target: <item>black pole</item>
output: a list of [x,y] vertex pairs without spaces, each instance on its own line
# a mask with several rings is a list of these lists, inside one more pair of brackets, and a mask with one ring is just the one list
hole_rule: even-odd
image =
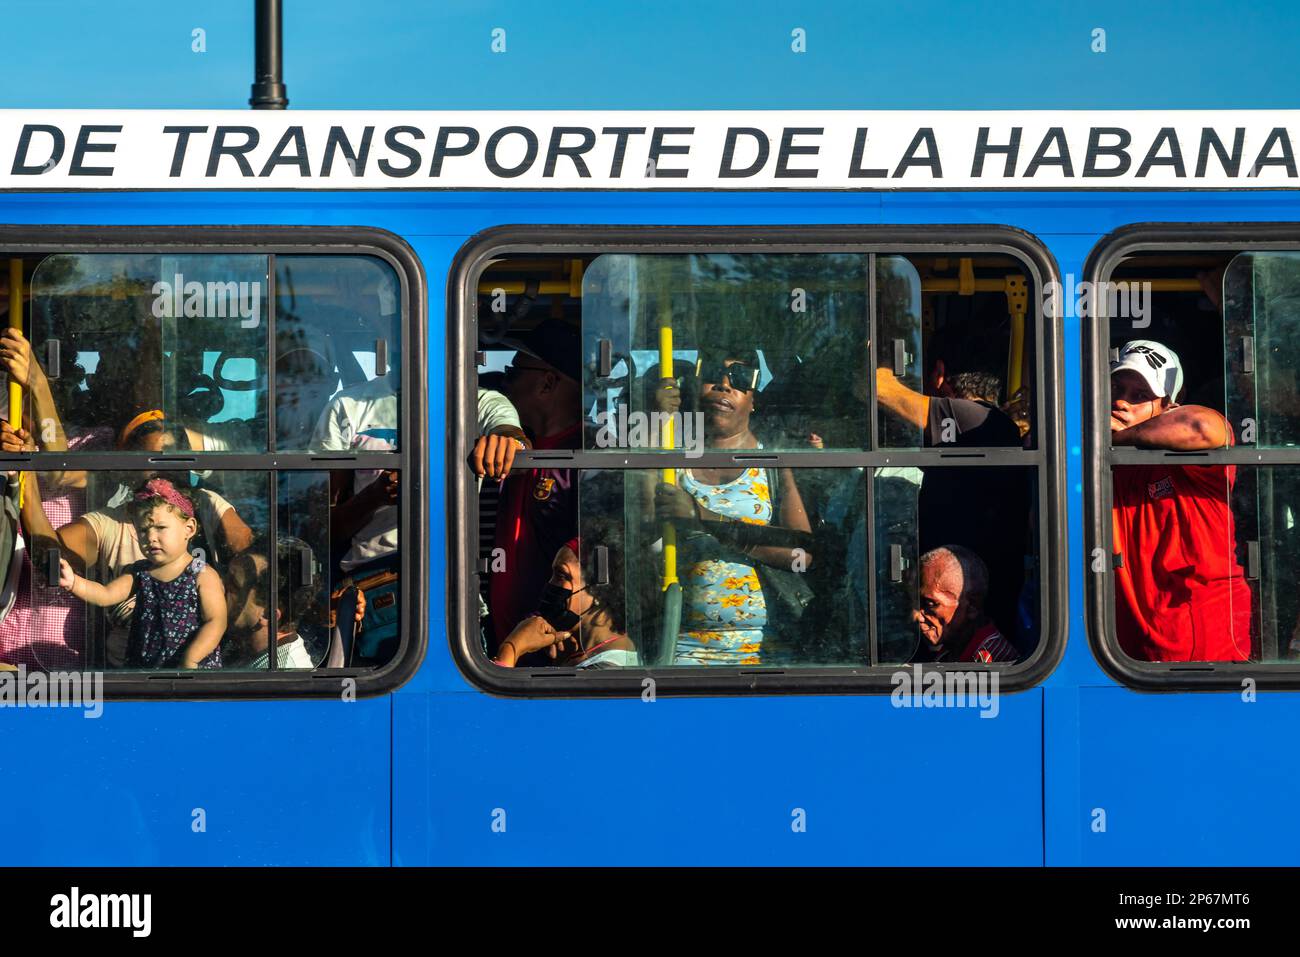
[[252,109],[285,109],[288,104],[287,91],[282,79],[282,33],[281,0],[255,0],[255,77],[249,102]]

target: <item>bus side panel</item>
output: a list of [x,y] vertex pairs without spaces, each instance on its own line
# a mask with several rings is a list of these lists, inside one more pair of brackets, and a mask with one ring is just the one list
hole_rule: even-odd
[[104,702],[100,716],[75,708],[0,708],[0,739],[6,742],[6,755],[0,763],[0,817],[7,835],[0,858],[3,865],[385,865],[390,863],[390,698],[259,702]]
[[1042,864],[1041,744],[1042,694],[1035,691],[997,698],[995,718],[974,709],[903,707],[889,697],[791,697],[630,700],[508,700],[477,694],[398,694],[394,732],[398,741],[428,737],[424,784],[417,784],[421,769],[406,766],[422,758],[419,747],[399,747],[394,771],[403,791],[394,808],[395,860],[407,863],[494,865],[561,864],[625,865],[904,864]]
[[1295,810],[1295,795],[1300,789],[1300,767],[1295,760],[1294,730],[1300,722],[1300,694],[1263,692],[1251,703],[1238,694],[1170,695],[1139,694],[1121,689],[1087,688],[1079,690],[1081,781],[1077,818],[1082,835],[1084,865],[1217,866],[1293,866],[1300,841],[1300,817]]

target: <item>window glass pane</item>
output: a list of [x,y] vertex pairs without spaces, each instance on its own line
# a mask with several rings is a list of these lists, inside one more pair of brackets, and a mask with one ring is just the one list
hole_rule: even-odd
[[[535,469],[515,472],[506,480],[497,505],[494,545],[488,565],[488,607],[484,642],[493,657],[512,643],[522,665],[566,664],[570,667],[867,664],[867,623],[861,607],[845,600],[855,594],[865,601],[865,488],[861,469],[785,470],[746,467],[726,470],[673,469],[669,486],[662,470],[593,470]],[[557,629],[577,633],[577,648],[564,648],[555,659],[529,630],[529,617],[540,612]],[[699,508],[700,524],[689,519]]]
[[1030,304],[1037,298],[1022,263],[1007,256],[966,256],[910,255],[877,257],[878,342],[875,353],[879,435],[882,448],[961,447],[1036,447],[1033,422],[1037,399],[1034,390],[1036,359],[1035,311]]
[[[1113,573],[1116,633],[1121,650],[1134,660],[1160,662],[1230,662],[1258,658],[1256,597],[1247,573],[1250,544],[1270,526],[1281,538],[1269,545],[1270,558],[1286,565],[1287,481],[1273,495],[1257,470],[1225,465],[1181,465],[1156,459],[1151,464],[1113,467],[1113,546],[1121,561]],[[1284,586],[1294,591],[1294,578]]]
[[46,257],[36,269],[31,279],[32,319],[29,335],[39,359],[50,365],[41,385],[34,383],[27,397],[45,449],[59,449],[64,433],[70,448],[83,451],[115,449],[252,452],[266,450],[266,321],[267,257],[252,255],[167,255],[73,254]]
[[[79,667],[155,671],[180,669],[192,644],[212,637],[200,631],[208,620],[223,621],[217,644],[197,660],[205,670],[270,671],[270,635],[276,634],[277,670],[379,666],[393,658],[400,640],[396,471],[280,472],[276,478],[278,528],[270,535],[270,475],[255,471],[175,472],[103,471],[41,474],[38,489],[27,475],[23,517],[28,552],[15,576],[13,614],[0,621],[0,647],[5,659],[44,668]],[[49,583],[50,553],[55,547],[82,581],[73,593]],[[222,612],[210,618],[196,602],[205,566],[213,571]],[[276,629],[271,624],[271,547],[277,548]],[[100,585],[126,591],[105,594]]]
[[[876,349],[876,367],[887,370],[900,387],[919,393],[924,392],[921,364],[921,281],[916,268],[903,257],[881,257],[877,259],[878,342]],[[900,415],[892,414],[886,401],[879,401],[878,424],[880,446],[888,448],[919,448],[922,444],[923,426]]]
[[401,320],[400,284],[390,265],[377,258],[360,256],[276,256],[276,449],[281,450],[396,451],[400,392]]
[[[1292,465],[1239,470],[1234,496],[1238,535],[1237,558],[1253,591],[1254,611],[1252,618],[1256,637],[1252,644],[1252,659],[1264,662],[1300,661],[1300,590],[1295,586],[1300,576],[1300,469]],[[1252,562],[1255,540],[1258,544],[1258,557]]]
[[[313,668],[326,661],[334,635],[330,621],[331,595],[343,576],[341,571],[332,571],[337,561],[330,539],[330,472],[285,472],[277,475],[277,616],[277,665],[279,669],[300,670]],[[344,632],[340,631],[333,666],[342,666]],[[266,644],[259,641],[258,654],[267,655]],[[352,648],[354,635],[348,630],[347,637]]]
[[[281,503],[294,499],[287,511],[288,531],[309,544],[320,557],[328,555],[329,607],[336,620],[337,634],[332,634],[326,667],[355,667],[382,666],[394,657],[400,642],[400,555],[398,547],[400,476],[396,470],[331,470],[326,487],[320,480],[296,476],[281,485]],[[297,596],[309,608],[319,607],[320,599]],[[329,523],[327,540],[323,531],[316,531],[326,517]],[[321,490],[325,492],[328,510],[318,504]],[[357,591],[365,592],[365,600],[358,611]]]
[[[751,435],[765,449],[802,450],[818,448],[866,449],[869,437],[861,402],[867,335],[867,256],[858,254],[601,255],[588,265],[582,281],[583,408],[593,425],[584,447],[617,449],[673,447],[686,450],[733,447],[739,436]],[[672,370],[664,374],[662,356],[671,350]],[[672,414],[671,443],[664,422]]]
[[[25,534],[20,547],[11,553],[7,547],[0,550],[8,559],[0,579],[4,583],[0,601],[0,660],[13,665],[24,665],[30,670],[80,670],[87,667],[87,619],[84,604],[57,586],[57,579],[47,581],[44,547]],[[38,495],[50,523],[58,528],[85,512],[85,489],[54,484],[48,475],[42,475]],[[15,484],[7,483],[3,506],[13,514],[19,511]],[[37,475],[28,472],[22,479],[28,498]]]
[[1242,253],[1231,261],[1223,278],[1223,304],[1226,340],[1225,367],[1228,413],[1238,441],[1252,442],[1260,447],[1281,448],[1300,446],[1300,383],[1296,380],[1300,362],[1300,253],[1292,252]]
[[[874,470],[876,574],[878,662],[886,664],[910,662],[918,649],[919,635],[913,613],[916,606],[916,567],[920,553],[918,545],[918,510],[922,471],[915,467],[886,467]],[[865,607],[865,596],[853,600]]]
[[884,664],[912,661],[954,663],[1004,663],[1028,656],[1037,645],[1041,626],[1035,469],[1028,467],[976,467],[928,466],[924,468],[881,468],[875,474],[879,661]]
[[[39,488],[27,473],[22,519],[32,561],[30,603],[38,614],[32,638],[54,652],[42,661],[48,668],[59,655],[50,636],[62,630],[66,646],[80,649],[87,668],[170,670],[196,665],[206,670],[236,666],[243,636],[226,608],[231,570],[268,539],[269,504],[267,474],[217,472],[200,479],[195,472],[98,471],[78,473],[40,473]],[[65,575],[76,574],[74,598],[67,599],[68,588],[50,588],[51,552],[56,547],[67,564]],[[219,612],[201,605],[200,593],[210,587]],[[48,509],[43,495],[51,495]]]

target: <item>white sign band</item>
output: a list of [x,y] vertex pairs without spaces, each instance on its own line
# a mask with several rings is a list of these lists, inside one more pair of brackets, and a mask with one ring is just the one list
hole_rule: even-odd
[[0,111],[0,188],[8,190],[79,189],[804,189],[1293,189],[1299,187],[1295,150],[1300,133],[1300,111],[895,111],[616,112],[32,111]]

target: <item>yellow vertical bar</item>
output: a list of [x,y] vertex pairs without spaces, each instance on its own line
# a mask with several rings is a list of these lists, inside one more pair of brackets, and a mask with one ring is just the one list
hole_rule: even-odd
[[[11,258],[9,264],[9,328],[21,331],[23,315],[22,279],[22,260],[18,258]],[[17,431],[22,426],[22,387],[11,378],[8,383],[9,423]]]
[[[9,312],[9,327],[22,332],[23,319],[22,274],[22,259],[11,257],[9,277],[10,305]],[[10,377],[8,384],[9,422],[14,431],[22,427],[23,414],[22,404],[23,402],[22,387]],[[18,474],[18,502],[20,508],[23,501],[23,473]]]
[[1024,348],[1025,319],[1024,312],[1011,314],[1011,340],[1007,396],[1009,399],[1017,394],[1021,389]]
[[1021,390],[1025,355],[1025,325],[1028,308],[1028,289],[1026,279],[1020,275],[1010,275],[1005,277],[1005,288],[1010,318],[1010,326],[1011,338],[1009,348],[1006,397],[1009,401]]
[[[673,331],[671,323],[671,303],[665,303],[661,309],[659,333],[659,373],[661,378],[672,378],[675,371],[673,356]],[[677,546],[674,526],[667,522],[663,528],[663,537],[664,589],[678,582],[677,569]],[[674,421],[670,418],[662,424],[661,437],[661,448],[672,449],[676,446]],[[664,483],[676,485],[676,468],[666,468],[661,471]]]

